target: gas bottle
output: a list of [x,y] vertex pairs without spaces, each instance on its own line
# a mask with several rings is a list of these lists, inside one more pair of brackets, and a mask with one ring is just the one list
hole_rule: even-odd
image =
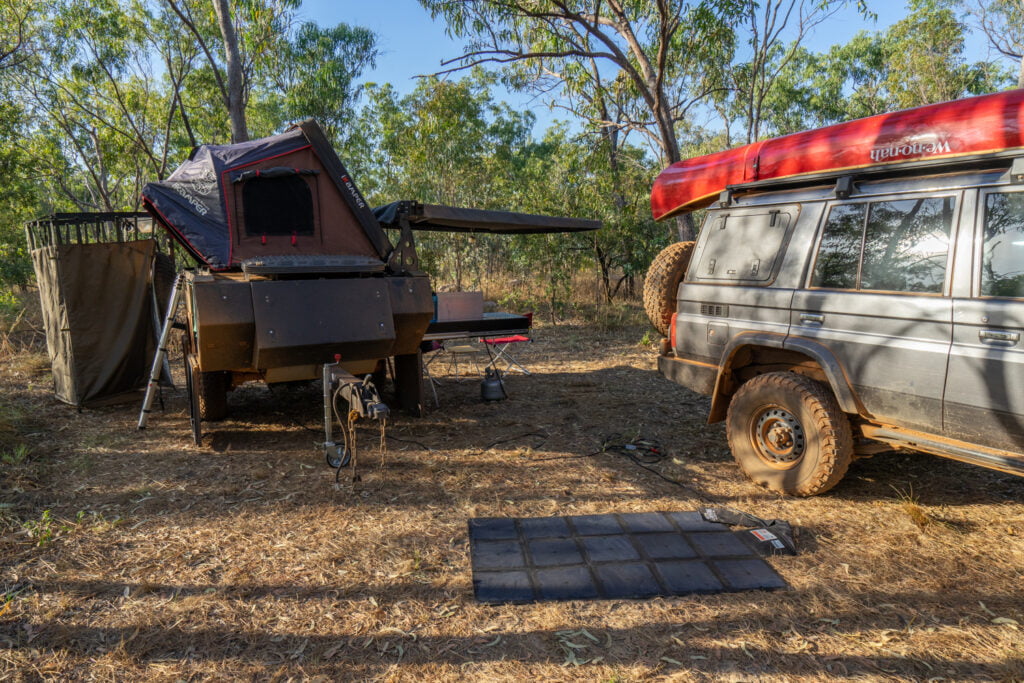
[[492,367],[488,367],[485,372],[485,376],[481,382],[481,396],[483,401],[497,401],[507,398],[500,371]]

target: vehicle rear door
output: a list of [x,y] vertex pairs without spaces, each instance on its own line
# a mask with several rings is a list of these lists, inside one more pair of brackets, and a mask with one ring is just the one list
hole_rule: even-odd
[[965,263],[953,299],[953,336],[944,406],[946,434],[954,438],[989,447],[1024,453],[1024,190],[1001,187],[980,190],[973,226],[964,226],[964,236],[974,238],[958,263]]
[[953,228],[960,208],[962,192],[905,194],[861,200],[834,201],[827,207],[818,238],[815,258],[808,271],[807,286],[794,295],[790,335],[819,342],[836,358],[869,416],[882,422],[936,433],[941,430],[943,393],[952,329],[952,304],[949,295]]
[[717,365],[729,339],[739,331],[778,335],[781,340],[787,334],[793,283],[778,282],[780,265],[801,206],[793,204],[774,207],[729,208],[708,213],[684,282],[679,291],[675,344],[677,355]]

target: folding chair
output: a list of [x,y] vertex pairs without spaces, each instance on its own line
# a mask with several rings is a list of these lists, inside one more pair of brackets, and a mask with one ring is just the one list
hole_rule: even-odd
[[423,378],[426,379],[431,389],[436,407],[440,406],[436,388],[438,382],[432,375],[430,371],[430,365],[436,358],[439,352],[443,347],[442,343],[438,341],[421,341],[420,349],[423,355],[422,367],[423,373]]
[[[426,352],[433,352],[430,357],[425,359],[424,364],[425,376],[429,376],[433,384],[439,385],[436,378],[440,375],[454,376],[457,381],[466,377],[477,377],[482,375],[482,369],[480,363],[481,350],[476,346],[472,345],[469,338],[460,338],[441,341],[423,342],[420,349]],[[438,366],[446,361],[446,366],[442,373],[437,372]],[[464,369],[460,370],[460,361]]]
[[[449,361],[447,374],[454,375],[458,381],[468,376],[478,378],[482,373],[479,362],[480,348],[471,344],[469,338],[454,340],[446,340],[442,347],[441,352],[447,355]],[[461,359],[466,369],[460,372],[459,365]]]
[[510,348],[519,343],[533,343],[531,336],[533,313],[529,312],[523,315],[528,321],[526,333],[494,338],[482,338],[481,341],[496,351],[486,367],[493,367],[497,370],[497,365],[499,361],[507,364],[506,369],[502,372],[509,373],[514,367],[526,375],[532,374],[510,354]]

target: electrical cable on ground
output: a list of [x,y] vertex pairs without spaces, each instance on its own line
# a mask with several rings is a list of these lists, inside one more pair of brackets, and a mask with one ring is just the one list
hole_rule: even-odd
[[392,434],[387,434],[386,438],[399,442],[412,444],[418,446],[423,449],[429,452],[436,452],[437,449],[435,449],[418,441],[410,439],[406,439],[395,436]]
[[715,502],[705,494],[686,484],[663,474],[651,466],[662,462],[668,457],[668,453],[662,449],[660,443],[655,440],[639,437],[630,440],[625,438],[619,433],[613,433],[602,438],[601,449],[590,453],[567,456],[559,456],[543,458],[531,458],[529,462],[540,462],[589,458],[604,454],[610,454],[623,456],[629,459],[635,465],[652,473],[661,479],[690,492],[700,500],[708,503]]
[[491,443],[481,450],[473,454],[479,455],[484,453],[498,445],[515,441],[527,437],[533,436],[540,437],[540,441],[534,445],[530,447],[535,450],[539,448],[547,442],[549,435],[543,432],[527,432],[515,436],[495,441]]

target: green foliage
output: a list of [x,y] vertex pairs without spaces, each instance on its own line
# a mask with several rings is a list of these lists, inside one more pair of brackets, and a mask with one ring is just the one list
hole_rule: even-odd
[[60,520],[55,517],[50,509],[46,509],[41,514],[39,520],[28,520],[22,523],[21,527],[32,540],[36,543],[37,547],[43,547],[60,537],[67,534],[79,532],[105,532],[122,524],[123,520],[119,517],[109,520],[100,512],[79,510],[75,515],[73,520]]
[[18,466],[24,463],[28,458],[31,453],[31,448],[25,444],[17,444],[13,449],[0,453],[0,461],[7,465],[14,466]]
[[1016,84],[1018,88],[1024,88],[1024,0],[979,0],[969,11],[992,47],[1001,55],[1017,62]]
[[321,28],[310,22],[302,24],[285,47],[283,57],[273,62],[277,67],[274,74],[279,89],[283,94],[283,115],[286,120],[316,119],[332,139],[344,143],[344,134],[355,114],[355,105],[362,89],[357,80],[365,69],[373,67],[378,54],[375,35],[368,29],[341,24],[329,29]]
[[766,117],[772,134],[781,134],[890,111],[997,91],[1011,84],[1005,69],[986,61],[970,63],[965,58],[968,27],[956,16],[954,3],[944,0],[911,0],[908,15],[882,32],[859,32],[846,44],[833,46],[828,52],[819,55],[800,49],[780,78],[780,84],[768,98]]
[[60,533],[69,529],[66,525],[60,525],[55,519],[49,509],[43,511],[38,521],[32,520],[25,521],[22,525],[22,527],[30,538],[36,543],[37,547],[43,547],[48,544]]
[[[25,246],[0,243],[0,287],[7,289],[11,286],[28,284],[33,279],[33,268]],[[8,290],[8,296],[13,296]]]
[[[0,105],[0,243],[21,243],[20,227],[25,220],[58,211],[137,210],[140,190],[146,182],[164,178],[195,144],[224,142],[230,137],[223,85],[223,44],[210,1],[201,0],[6,0],[6,6],[29,16],[22,58],[9,64],[0,61],[0,85],[7,96]],[[358,77],[375,57],[374,37],[368,30],[340,25],[330,30],[294,22],[299,0],[246,0],[231,4],[241,49],[250,129],[255,136],[278,132],[288,120],[315,116],[323,119],[329,130],[350,117],[359,92]]]
[[[502,64],[501,76],[473,68],[461,79],[426,78],[404,97],[388,84],[363,84],[362,75],[378,58],[378,38],[366,29],[345,24],[329,27],[298,21],[299,0],[239,0],[231,4],[241,52],[248,128],[253,137],[279,132],[288,122],[310,117],[319,119],[372,204],[410,198],[424,202],[601,219],[605,227],[596,233],[515,237],[419,234],[422,264],[440,286],[508,290],[503,308],[565,310],[574,278],[584,271],[597,277],[603,304],[634,292],[652,257],[675,236],[675,225],[654,224],[648,208],[649,187],[663,160],[716,152],[744,138],[789,132],[888,110],[995,90],[1009,83],[1006,72],[988,62],[968,63],[965,25],[953,0],[912,0],[906,17],[883,32],[863,33],[819,55],[799,43],[808,30],[844,3],[808,0],[585,3],[577,1],[544,5],[553,16],[538,16],[533,0],[483,0],[471,3],[421,0],[432,12],[447,19],[448,32],[474,40],[459,63],[466,67],[477,58]],[[27,219],[62,210],[135,210],[142,185],[167,176],[197,143],[225,143],[231,138],[226,109],[224,44],[210,0],[1,0],[0,16],[0,240],[0,310],[14,311],[18,303],[7,287],[31,282],[31,264],[23,245],[22,226]],[[560,125],[537,134],[533,115],[496,101],[491,92],[499,78],[513,87],[550,92],[550,102],[580,122],[579,130]],[[1003,23],[1010,47],[1020,44],[1019,0],[990,0],[983,9]]]

